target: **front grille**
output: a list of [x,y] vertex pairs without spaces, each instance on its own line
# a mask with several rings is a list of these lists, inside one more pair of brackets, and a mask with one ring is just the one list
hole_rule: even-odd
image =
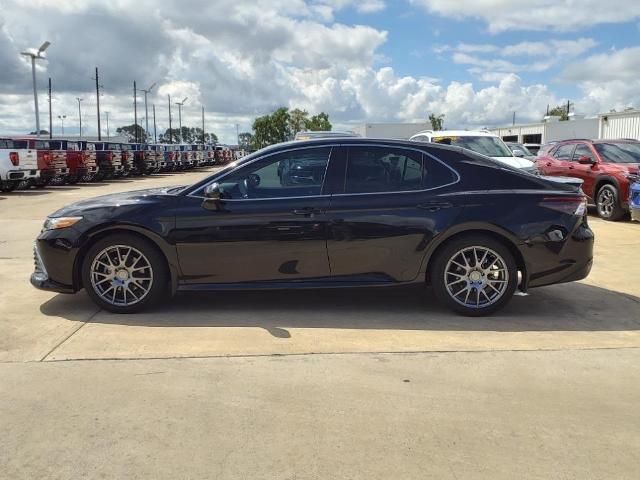
[[48,279],[48,274],[40,256],[37,246],[37,244],[34,244],[33,254],[34,258],[34,278],[40,281],[44,281]]

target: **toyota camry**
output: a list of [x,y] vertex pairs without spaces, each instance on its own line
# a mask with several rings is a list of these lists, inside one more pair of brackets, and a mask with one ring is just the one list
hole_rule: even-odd
[[[591,270],[594,236],[587,223],[586,198],[578,188],[535,176],[462,148],[435,144],[358,138],[331,138],[273,145],[231,164],[192,185],[128,192],[99,197],[69,205],[48,216],[34,246],[35,269],[30,282],[37,288],[71,294],[83,288],[100,307],[115,313],[129,313],[148,308],[179,291],[383,286],[428,284],[438,300],[459,313],[474,316],[487,315],[503,307],[518,289],[525,292],[531,288],[583,279]],[[295,181],[282,174],[293,164],[302,177]]]

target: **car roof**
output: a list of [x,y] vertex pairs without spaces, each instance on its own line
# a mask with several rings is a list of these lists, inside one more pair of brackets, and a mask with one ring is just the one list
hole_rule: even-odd
[[414,134],[411,138],[421,135],[427,135],[432,137],[463,136],[475,136],[494,137],[498,137],[498,135],[487,131],[481,130],[441,130],[437,131],[429,130],[425,130]]

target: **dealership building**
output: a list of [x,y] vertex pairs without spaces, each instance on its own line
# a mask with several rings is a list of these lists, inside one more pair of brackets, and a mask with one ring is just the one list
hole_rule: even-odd
[[[623,138],[640,140],[640,109],[631,109],[621,112],[614,112],[604,113],[589,118],[581,117],[571,114],[569,121],[560,121],[558,117],[545,117],[545,121],[534,123],[513,125],[487,129],[507,141],[538,144],[575,138],[601,139],[605,138],[616,139]],[[430,125],[426,123],[365,123],[353,127],[352,131],[366,138],[407,139],[421,131],[430,129]]]
[[621,112],[603,113],[591,118],[577,118],[572,115],[569,121],[559,121],[559,117],[546,117],[545,121],[536,123],[515,125],[488,129],[504,140],[525,143],[544,143],[575,138],[600,139],[616,139],[623,138],[640,140],[640,110],[634,109]]

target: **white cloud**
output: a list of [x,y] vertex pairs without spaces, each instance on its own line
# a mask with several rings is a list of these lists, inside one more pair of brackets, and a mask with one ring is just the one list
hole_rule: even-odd
[[637,0],[520,0],[516,1],[510,0],[410,0],[412,4],[423,7],[429,12],[457,19],[468,17],[481,19],[487,24],[490,32],[495,33],[510,30],[544,30],[571,31],[605,23],[616,23],[632,21],[640,16]]
[[562,80],[578,85],[584,93],[584,98],[576,102],[576,106],[583,109],[605,111],[614,108],[619,110],[629,106],[640,107],[640,78],[638,74],[640,70],[640,47],[632,47],[601,54],[594,55],[582,60],[571,63],[564,69],[561,75]]

